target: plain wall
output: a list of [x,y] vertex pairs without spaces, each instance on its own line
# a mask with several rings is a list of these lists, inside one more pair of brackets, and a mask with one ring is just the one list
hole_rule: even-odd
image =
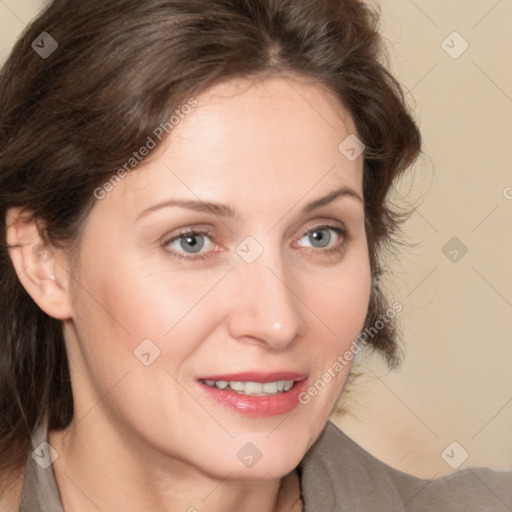
[[[512,0],[488,0],[384,0],[378,3],[382,10],[382,30],[389,44],[391,68],[403,85],[424,139],[423,155],[399,187],[395,198],[402,206],[410,204],[417,207],[405,227],[405,238],[414,245],[388,260],[391,273],[390,292],[393,300],[404,306],[398,320],[402,327],[406,358],[399,371],[389,373],[377,358],[367,357],[359,364],[363,373],[343,402],[350,413],[332,419],[354,440],[388,464],[411,473],[430,478],[453,471],[446,461],[457,467],[467,453],[467,458],[461,466],[480,465],[510,469],[512,461],[512,340],[512,172],[508,155],[512,134]],[[3,0],[0,4],[0,61],[4,60],[14,41],[43,4],[40,0]],[[467,50],[458,56],[467,43]]]

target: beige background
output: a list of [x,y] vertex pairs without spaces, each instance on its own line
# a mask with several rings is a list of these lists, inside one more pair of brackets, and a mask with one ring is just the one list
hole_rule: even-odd
[[[368,358],[361,362],[364,373],[345,401],[351,413],[333,420],[362,446],[392,466],[428,478],[453,471],[441,456],[446,447],[455,442],[444,454],[452,466],[486,465],[496,468],[512,467],[512,187],[512,168],[507,152],[512,145],[512,0],[384,0],[378,3],[382,10],[382,30],[388,40],[393,71],[403,84],[424,136],[424,153],[411,175],[400,184],[397,201],[418,207],[405,227],[406,238],[415,245],[389,262],[393,272],[392,295],[404,308],[399,317],[405,340],[406,359],[399,372],[388,373],[376,359]],[[0,0],[0,62],[4,59],[20,32],[44,4],[39,0]],[[455,245],[441,250],[455,236]],[[461,243],[468,249],[462,257]],[[468,49],[457,57],[467,43]]]

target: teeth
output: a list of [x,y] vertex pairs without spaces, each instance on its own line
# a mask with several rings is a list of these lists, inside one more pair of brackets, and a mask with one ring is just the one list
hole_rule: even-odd
[[287,391],[291,389],[293,385],[293,381],[285,381],[284,387],[284,391]]
[[228,382],[226,381],[221,381],[205,380],[204,383],[210,387],[221,389],[225,389],[229,386],[230,389],[240,394],[255,396],[261,396],[277,394],[288,391],[295,385],[293,380],[285,381],[287,380],[281,380],[273,382],[264,383],[233,381]]
[[244,383],[244,391],[246,395],[258,395],[263,393],[263,385],[262,383],[250,382],[246,382],[248,383]]
[[237,391],[237,392],[244,391],[244,383],[242,382],[238,382],[232,381],[228,383],[232,390]]
[[267,393],[271,393],[273,394],[278,392],[278,387],[277,382],[272,382],[268,383],[264,383],[262,386],[262,392]]

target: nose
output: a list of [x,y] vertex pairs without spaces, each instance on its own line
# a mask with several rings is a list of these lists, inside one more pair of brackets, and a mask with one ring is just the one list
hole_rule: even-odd
[[306,327],[306,323],[302,313],[304,309],[297,288],[298,283],[289,276],[291,272],[286,272],[282,264],[272,263],[262,255],[258,260],[250,264],[239,262],[232,271],[232,277],[235,281],[232,290],[231,308],[228,323],[228,329],[230,334],[234,339],[264,345],[274,350],[282,350],[300,335],[304,334]]

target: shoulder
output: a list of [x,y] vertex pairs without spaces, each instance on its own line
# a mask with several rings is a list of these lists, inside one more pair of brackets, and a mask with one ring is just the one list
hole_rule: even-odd
[[[433,510],[454,512],[458,511],[485,510],[491,512],[506,512],[512,510],[512,473],[498,472],[482,468],[472,468],[457,472],[442,478],[430,480],[422,479],[390,467],[367,452],[348,437],[332,423],[328,422],[322,434],[306,455],[301,463],[303,496],[307,505],[308,501],[316,506],[306,510],[338,511],[342,502],[344,510],[363,510],[367,511],[400,510],[414,512],[421,512]],[[321,502],[317,501],[322,494]]]

